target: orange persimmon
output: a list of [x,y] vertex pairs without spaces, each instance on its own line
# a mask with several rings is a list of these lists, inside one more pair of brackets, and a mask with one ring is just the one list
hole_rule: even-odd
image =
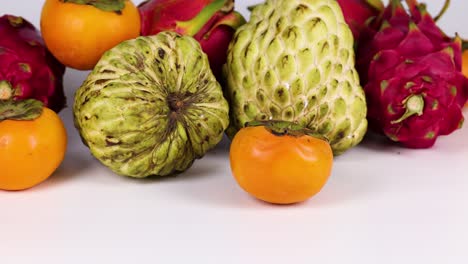
[[230,162],[232,173],[237,182],[246,192],[259,199],[273,204],[290,204],[305,201],[320,191],[327,181],[331,172],[333,161],[333,154],[329,143],[324,139],[304,133],[305,129],[299,128],[292,124],[284,122],[262,122],[257,125],[249,126],[241,129],[234,137],[230,147]]
[[118,44],[126,40],[138,37],[140,34],[140,15],[138,10],[132,1],[126,0],[105,1],[101,0],[46,0],[42,9],[40,25],[43,38],[47,47],[58,60],[68,67],[80,70],[91,70],[102,56],[104,52],[112,48]]
[[67,134],[63,123],[59,116],[53,111],[48,108],[44,107],[40,116],[32,120],[6,120],[0,121],[0,190],[21,190],[30,188],[42,182],[51,176],[63,161],[67,144]]
[[[464,50],[462,54],[462,72],[464,76],[468,78],[468,49],[466,50]],[[468,107],[468,101],[465,105],[465,107]]]

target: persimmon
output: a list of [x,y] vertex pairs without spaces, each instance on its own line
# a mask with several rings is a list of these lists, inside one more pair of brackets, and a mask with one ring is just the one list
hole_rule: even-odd
[[327,140],[315,135],[308,130],[287,122],[256,122],[241,129],[234,137],[230,147],[230,162],[232,173],[240,187],[253,196],[267,202],[277,204],[290,204],[305,201],[319,192],[323,187],[330,176],[333,162],[333,153],[330,145]]
[[46,0],[42,9],[40,25],[43,38],[47,47],[51,52],[60,62],[69,67],[80,70],[89,70],[93,68],[105,52],[120,43],[126,40],[138,37],[140,34],[140,15],[138,9],[132,1],[128,0]]
[[[468,42],[466,45],[465,43],[467,49],[464,50],[462,54],[462,72],[464,76],[468,78]],[[465,105],[465,107],[468,107],[468,101]]]
[[464,76],[468,78],[468,50],[464,50],[466,51],[463,51],[462,56],[462,72]]
[[5,115],[11,113],[11,107],[7,106],[4,101],[0,101],[0,190],[23,190],[35,186],[49,178],[57,169],[64,159],[67,145],[67,132],[61,119],[55,112],[39,103],[27,100],[22,103],[25,103],[16,107],[24,110],[17,111],[19,115],[11,117],[5,117]]

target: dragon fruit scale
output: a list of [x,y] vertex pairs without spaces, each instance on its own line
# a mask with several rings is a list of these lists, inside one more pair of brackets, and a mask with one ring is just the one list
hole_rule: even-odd
[[359,39],[361,31],[364,30],[367,21],[372,18],[378,16],[381,11],[383,11],[384,7],[382,0],[337,0],[341,8],[346,22],[349,26],[352,31],[355,40]]
[[21,17],[10,15],[4,15],[0,17],[0,101],[7,100],[35,99],[41,101],[46,106],[57,112],[64,108],[66,102],[63,87],[63,76],[65,72],[65,67],[54,58],[46,48],[39,32],[30,22]]
[[236,29],[246,22],[242,15],[234,10],[234,0],[194,0],[190,1],[182,0],[147,0],[138,6],[140,12],[142,23],[141,34],[144,36],[155,35],[163,31],[173,31],[183,35],[193,36],[200,44],[203,50],[208,56],[211,69],[219,82],[222,82],[222,67],[226,61],[228,47]]
[[369,27],[362,33],[358,45],[357,66],[364,88],[368,105],[368,119],[371,128],[386,135],[390,139],[408,148],[428,148],[434,145],[438,136],[449,134],[462,126],[463,120],[462,108],[468,98],[468,81],[461,73],[461,39],[457,36],[451,39],[436,25],[434,20],[426,10],[424,4],[420,4],[415,0],[406,0],[407,10],[399,0],[391,0],[381,15],[369,23]]

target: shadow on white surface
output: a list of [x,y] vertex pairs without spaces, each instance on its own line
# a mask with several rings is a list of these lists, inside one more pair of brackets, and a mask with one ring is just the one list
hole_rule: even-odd
[[94,159],[91,157],[86,157],[79,153],[73,152],[69,152],[64,161],[60,166],[54,173],[43,185],[48,185],[47,188],[53,188],[57,185],[69,184],[69,182],[74,181],[78,176],[83,175],[93,167]]

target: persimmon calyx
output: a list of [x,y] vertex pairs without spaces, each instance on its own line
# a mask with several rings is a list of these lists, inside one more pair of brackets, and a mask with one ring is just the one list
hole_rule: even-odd
[[0,100],[0,122],[6,120],[33,120],[37,118],[42,114],[43,108],[43,104],[41,101],[33,99],[19,100],[15,100],[11,99],[9,100]]
[[294,122],[285,121],[281,120],[270,120],[266,121],[256,121],[248,122],[244,125],[247,127],[259,126],[263,126],[271,133],[277,136],[283,136],[287,135],[295,137],[299,137],[305,135],[313,137],[329,142],[329,139],[322,135],[317,133],[310,129],[302,126]]
[[72,3],[82,5],[90,5],[95,7],[101,10],[109,12],[115,12],[119,13],[124,9],[126,0],[60,0],[64,3]]

